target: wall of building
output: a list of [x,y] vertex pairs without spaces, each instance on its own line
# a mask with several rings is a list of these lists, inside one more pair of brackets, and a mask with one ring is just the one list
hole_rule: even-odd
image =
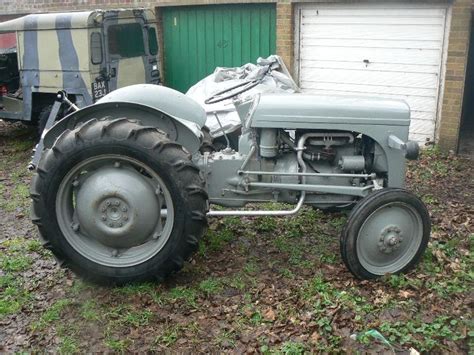
[[458,146],[460,124],[462,112],[464,91],[470,35],[473,2],[470,0],[456,0],[452,5],[451,27],[449,32],[448,47],[448,55],[446,61],[446,73],[444,85],[443,100],[441,110],[441,118],[439,128],[439,145],[445,150],[451,150],[456,151]]
[[[165,6],[237,3],[276,2],[277,12],[277,52],[284,60],[289,70],[293,71],[294,57],[294,16],[293,11],[295,2],[362,2],[358,0],[219,0],[158,0],[154,1],[144,0],[9,0],[3,0],[0,4],[0,22],[10,15],[28,13],[97,8],[140,7],[155,7],[157,11],[157,17],[159,25],[161,24],[161,16],[159,8]],[[470,27],[474,0],[452,0],[452,12],[447,51],[445,79],[441,94],[442,101],[440,105],[441,117],[438,128],[439,145],[446,150],[456,150],[458,142],[463,100],[467,59],[470,37]],[[446,2],[446,0],[433,0],[432,2]],[[160,38],[161,44],[162,49],[162,38]]]

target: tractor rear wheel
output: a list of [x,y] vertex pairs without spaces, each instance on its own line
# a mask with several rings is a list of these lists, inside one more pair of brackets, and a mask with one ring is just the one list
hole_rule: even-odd
[[372,193],[358,202],[350,214],[341,235],[340,244],[342,258],[351,273],[361,279],[371,279],[387,274],[394,274],[408,271],[418,263],[427,246],[430,234],[430,219],[429,214],[424,204],[417,196],[403,189],[389,188]]
[[32,203],[32,220],[37,225],[45,247],[51,250],[59,262],[84,278],[98,283],[117,285],[156,279],[160,281],[171,273],[181,269],[185,260],[197,249],[199,240],[207,225],[206,213],[208,208],[207,194],[204,188],[204,181],[198,168],[191,162],[190,155],[182,146],[167,139],[164,133],[153,127],[143,127],[136,121],[125,118],[105,119],[93,119],[72,130],[65,130],[51,149],[45,151],[33,178],[31,190]]

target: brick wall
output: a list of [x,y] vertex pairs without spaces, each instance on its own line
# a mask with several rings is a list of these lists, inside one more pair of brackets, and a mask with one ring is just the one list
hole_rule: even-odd
[[442,106],[441,111],[441,118],[439,128],[439,143],[442,149],[456,151],[458,144],[460,123],[461,119],[467,60],[469,45],[471,26],[471,10],[474,3],[472,0],[456,0],[452,7],[451,27],[449,32],[448,53],[446,65],[446,71]]
[[294,5],[289,2],[291,1],[279,1],[276,6],[276,15],[277,19],[276,28],[276,48],[277,54],[281,56],[289,71],[293,74],[294,72],[294,12],[293,14]]

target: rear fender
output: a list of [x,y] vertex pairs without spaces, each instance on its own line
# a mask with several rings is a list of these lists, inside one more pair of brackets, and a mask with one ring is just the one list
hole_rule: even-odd
[[56,123],[44,136],[44,148],[51,148],[56,140],[62,132],[68,129],[72,130],[82,123],[94,118],[99,119],[105,117],[113,119],[126,117],[126,118],[139,120],[145,126],[150,126],[155,127],[167,133],[170,139],[180,144],[193,154],[199,150],[202,136],[201,129],[196,123],[172,117],[157,109],[146,105],[136,103],[124,102],[105,102],[92,105],[68,115]]

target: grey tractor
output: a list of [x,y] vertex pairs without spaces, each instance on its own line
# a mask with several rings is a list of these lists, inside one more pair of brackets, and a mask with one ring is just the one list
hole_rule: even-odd
[[[243,123],[237,136],[216,148],[205,128],[206,114],[201,106],[185,95],[165,87],[146,84],[133,85],[113,91],[92,105],[74,112],[55,124],[44,136],[44,147],[32,181],[32,220],[37,226],[45,247],[52,251],[59,262],[84,278],[99,283],[117,285],[148,280],[161,280],[182,268],[183,264],[195,251],[211,217],[228,216],[281,216],[295,214],[305,205],[323,209],[351,209],[339,240],[342,258],[351,273],[362,280],[410,270],[420,259],[430,237],[430,219],[426,207],[418,197],[404,189],[406,158],[415,159],[418,155],[418,145],[408,140],[410,112],[406,102],[358,97],[315,96],[304,94],[262,94],[247,98],[243,92],[257,84],[251,81],[215,94],[207,103],[231,99]],[[259,210],[254,207],[271,201],[294,205],[280,210]],[[214,204],[225,208],[213,209]]]

